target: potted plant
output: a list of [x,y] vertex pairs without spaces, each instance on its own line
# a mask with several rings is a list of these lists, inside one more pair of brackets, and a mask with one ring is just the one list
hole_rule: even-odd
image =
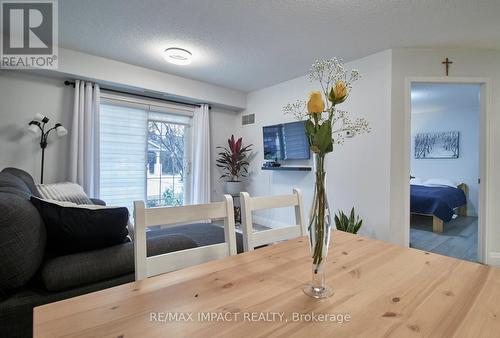
[[216,147],[221,150],[218,154],[216,162],[217,167],[221,168],[223,173],[220,177],[220,179],[225,178],[225,193],[233,195],[238,195],[243,189],[243,182],[239,179],[248,175],[248,168],[249,163],[247,160],[252,144],[243,147],[243,141],[241,137],[235,141],[234,135],[232,135],[228,140],[228,147]]
[[358,232],[361,227],[363,222],[357,214],[356,216],[354,207],[350,210],[350,214],[348,217],[343,211],[339,211],[335,216],[334,219],[336,226],[337,230],[355,234]]

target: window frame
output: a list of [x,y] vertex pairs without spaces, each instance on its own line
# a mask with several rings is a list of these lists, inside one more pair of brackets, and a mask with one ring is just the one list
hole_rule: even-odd
[[[183,170],[184,175],[183,180],[183,205],[189,204],[185,201],[189,201],[191,196],[191,158],[192,150],[191,127],[191,123],[173,122],[169,122],[156,119],[152,118],[153,119],[148,118],[147,121],[148,127],[150,122],[167,123],[181,125],[185,127],[184,134],[184,147]],[[148,173],[147,162],[146,164],[146,175],[145,179],[146,189],[146,194],[145,201],[147,204],[148,198]],[[146,160],[149,151],[148,148],[148,143],[146,139]],[[160,191],[161,189],[161,172],[160,174]],[[163,152],[160,148],[160,154]],[[161,114],[167,114],[166,112]]]

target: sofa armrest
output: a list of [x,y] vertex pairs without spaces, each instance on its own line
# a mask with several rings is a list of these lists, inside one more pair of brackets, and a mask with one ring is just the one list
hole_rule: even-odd
[[106,202],[102,200],[95,198],[90,198],[90,200],[91,200],[93,204],[97,205],[106,206]]

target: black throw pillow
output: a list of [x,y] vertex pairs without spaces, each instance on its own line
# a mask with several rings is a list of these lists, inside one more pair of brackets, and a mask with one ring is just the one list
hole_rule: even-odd
[[35,197],[31,197],[31,201],[38,210],[45,224],[47,235],[47,250],[52,253],[58,255],[63,255],[103,248],[123,243],[126,239],[128,234],[127,226],[129,217],[128,209],[124,207],[110,207],[77,205],[72,203],[40,199]]

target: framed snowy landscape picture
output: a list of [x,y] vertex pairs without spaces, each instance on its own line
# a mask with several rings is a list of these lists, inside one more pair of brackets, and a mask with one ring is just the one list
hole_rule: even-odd
[[457,159],[459,156],[459,131],[452,131],[450,132],[443,132],[421,133],[416,134],[415,138],[414,149],[415,159]]

